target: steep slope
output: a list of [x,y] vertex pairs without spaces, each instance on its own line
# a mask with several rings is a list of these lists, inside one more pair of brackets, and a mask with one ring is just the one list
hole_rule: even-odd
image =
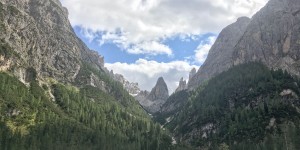
[[188,101],[190,94],[191,93],[186,90],[183,90],[172,94],[161,107],[159,113],[158,111],[155,115],[154,113],[154,120],[158,122],[163,125],[164,125],[172,120],[176,114],[182,110]]
[[159,125],[152,122],[150,118],[142,108],[124,88],[121,84],[110,77],[108,71],[103,67],[104,63],[103,57],[99,56],[96,52],[89,50],[83,42],[77,38],[67,18],[68,13],[58,0],[0,0],[0,86],[0,149],[6,150],[15,149],[119,149],[168,149],[172,148],[170,137],[161,129]]
[[288,73],[281,70],[274,71],[259,63],[250,63],[236,66],[220,74],[208,81],[207,85],[199,88],[190,94],[188,102],[181,111],[174,115],[166,126],[174,133],[179,141],[185,142],[201,149],[209,148],[212,149],[223,149],[220,147],[226,147],[232,149],[293,149],[295,150],[300,148],[296,139],[300,139],[300,111],[300,101],[299,97],[300,91],[299,85],[300,83],[298,79],[291,76]]
[[[44,85],[41,88],[37,80],[32,81],[29,88],[14,77],[5,73],[0,73],[0,109],[1,118],[0,123],[0,149],[6,150],[15,149],[21,150],[24,149],[68,149],[72,150],[93,149],[119,149],[130,150],[134,149],[138,150],[143,149],[171,149],[170,139],[160,128],[160,126],[152,122],[129,95],[126,97],[126,103],[119,103],[114,95],[109,95],[94,87],[90,86],[79,88],[72,86],[68,86],[55,82],[51,82],[51,89]],[[51,101],[48,90],[51,90],[55,98],[55,102]],[[124,104],[129,105],[124,108]]]
[[220,34],[217,40],[211,49],[205,62],[194,77],[189,81],[189,89],[194,89],[205,81],[235,65],[242,64],[251,61],[258,61],[262,62],[270,68],[283,69],[294,75],[300,76],[299,61],[299,49],[300,45],[299,39],[300,5],[300,1],[294,0],[288,0],[284,1],[280,0],[270,0],[265,7],[260,10],[257,14],[252,17],[251,21],[247,18],[241,18],[235,23],[225,28]]
[[4,61],[9,62],[7,68],[17,76],[21,81],[25,82],[27,72],[26,69],[30,67],[34,68],[37,72],[37,76],[42,78],[47,77],[51,77],[63,82],[73,82],[80,69],[83,62],[87,62],[95,67],[100,69],[104,65],[103,58],[96,53],[88,49],[84,43],[76,36],[68,20],[68,14],[67,9],[62,7],[59,0],[32,0],[26,1],[18,0],[14,1],[8,0],[1,0],[1,13],[0,17],[1,21],[1,34],[0,36],[1,44],[13,50],[15,55],[10,58],[6,58]]
[[[188,102],[183,108],[168,115],[162,113],[157,117],[160,122],[167,122],[166,127],[173,131],[178,140],[185,142],[199,149],[289,149],[295,150],[300,148],[297,141],[300,137],[299,106],[300,108],[299,97],[299,46],[300,1],[294,0],[270,0],[265,7],[260,10],[251,20],[244,18],[244,25],[240,26],[242,30],[238,30],[237,22],[225,28],[221,33],[209,53],[207,60],[201,67],[193,78],[189,82],[189,89],[196,89],[190,92],[188,98],[182,99]],[[228,33],[224,31],[233,31]]]
[[250,19],[245,17],[241,17],[243,18],[240,18],[234,23],[228,26],[222,30],[217,39],[210,50],[206,60],[195,75],[190,79],[188,85],[189,89],[193,89],[197,88],[200,84],[214,76],[222,72],[227,70],[231,67],[233,66],[233,62],[232,57],[234,50],[234,48],[240,38],[241,38],[245,31],[250,21]]
[[157,81],[156,85],[152,88],[151,92],[148,94],[145,92],[142,93],[137,96],[136,97],[136,98],[139,102],[148,112],[153,114],[154,113],[158,112],[163,104],[165,103],[169,96],[168,89],[168,88],[163,78],[161,76]]
[[299,61],[300,51],[299,53],[300,45],[300,12],[300,1],[296,0],[270,0],[267,5],[258,12],[252,19],[247,28],[245,34],[241,38],[235,47],[234,57],[234,64],[239,64],[251,61],[260,61],[267,65],[270,68],[278,68],[286,70],[290,73],[294,75],[300,76]]

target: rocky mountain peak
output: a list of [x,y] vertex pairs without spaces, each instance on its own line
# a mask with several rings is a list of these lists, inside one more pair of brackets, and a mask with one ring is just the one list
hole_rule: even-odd
[[300,72],[299,68],[300,62],[300,55],[299,51],[300,47],[300,29],[300,0],[270,0],[265,7],[264,7],[250,19],[246,17],[242,17],[232,24],[223,29],[210,51],[206,60],[195,76],[191,78],[188,84],[189,89],[193,89],[200,85],[204,81],[209,79],[222,72],[227,70],[235,65],[241,64],[253,61],[258,61],[263,63],[270,68],[277,69],[282,69],[287,71],[293,75],[300,76]]
[[217,39],[210,50],[206,60],[195,75],[190,78],[188,85],[189,89],[193,89],[199,86],[203,81],[207,80],[216,75],[222,72],[227,70],[231,67],[233,66],[232,56],[234,51],[234,48],[236,44],[243,35],[250,22],[250,19],[246,17],[241,17],[234,23],[228,26],[222,30]]
[[163,77],[160,77],[157,81],[156,85],[155,86],[151,91],[148,97],[147,98],[152,101],[162,100],[166,100],[169,96],[168,88],[167,85],[164,80]]
[[300,62],[300,55],[299,51],[300,47],[300,23],[300,0],[270,0],[266,6],[261,9],[258,13],[254,15],[246,30],[243,35],[237,43],[234,49],[233,60],[235,65],[236,65],[251,61],[259,61],[263,63],[269,67],[269,68],[282,69],[287,71],[291,74],[298,76],[300,76],[300,72],[299,68]]
[[187,89],[187,85],[186,80],[183,80],[183,77],[182,77],[179,82],[179,86],[178,87],[175,91],[175,93],[183,90]]
[[251,19],[248,17],[242,16],[244,17],[239,17],[236,22],[236,23],[241,25],[244,24],[248,24]]
[[195,76],[197,72],[196,69],[197,68],[194,68],[190,71],[189,76],[189,80],[194,76]]
[[150,93],[147,91],[142,91],[135,97],[138,102],[142,105],[144,109],[150,113],[155,113],[159,111],[160,111],[162,105],[165,103],[169,96],[168,88],[167,85],[162,77],[159,77],[157,81],[155,86],[152,89]]
[[0,39],[0,46],[4,47],[13,51],[13,55],[9,57],[5,57],[5,60],[0,60],[0,63],[10,64],[6,68],[8,69],[23,82],[27,82],[25,78],[29,69],[34,70],[37,74],[37,78],[41,79],[49,77],[62,82],[74,83],[79,74],[82,69],[83,64],[87,64],[99,70],[104,70],[104,58],[95,51],[89,49],[76,35],[68,19],[68,10],[62,6],[59,0],[0,0],[0,7],[1,11],[0,20],[2,20],[0,23],[1,28],[0,29],[1,34]]

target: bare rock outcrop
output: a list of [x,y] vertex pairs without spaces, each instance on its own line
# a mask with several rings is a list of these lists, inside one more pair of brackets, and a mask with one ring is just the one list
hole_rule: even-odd
[[233,66],[232,57],[234,50],[234,48],[239,39],[241,38],[245,31],[250,21],[250,19],[246,17],[241,17],[234,23],[228,26],[222,30],[217,39],[210,50],[206,60],[195,75],[190,78],[188,85],[189,89],[193,89],[197,87],[204,81],[205,81],[218,74],[229,69],[229,68]]
[[270,68],[277,69],[282,69],[287,71],[291,74],[298,76],[300,76],[300,50],[299,52],[300,46],[300,0],[270,0],[267,5],[263,8],[255,15],[253,17],[246,30],[244,34],[240,39],[235,47],[235,50],[233,56],[234,65],[236,65],[247,62],[252,61],[259,61],[265,64]]
[[26,72],[27,68],[33,68],[36,72],[38,78],[45,78],[49,77],[62,82],[74,82],[75,79],[84,62],[102,71],[104,67],[104,58],[96,52],[91,50],[78,38],[69,22],[67,9],[62,6],[59,0],[0,0],[0,33],[0,44],[2,51],[0,53],[0,57],[6,57],[0,60],[0,68],[3,70],[9,70],[21,80]]
[[211,49],[206,60],[195,76],[191,78],[188,84],[189,89],[193,89],[197,87],[203,82],[228,69],[235,65],[256,61],[257,62],[261,62],[271,69],[282,69],[293,75],[300,76],[300,51],[299,53],[300,45],[300,0],[270,0],[265,7],[264,7],[250,19],[245,17],[239,18],[236,23],[231,24],[222,31]]
[[182,77],[179,82],[179,85],[175,91],[175,93],[179,92],[180,91],[186,90],[187,88],[187,84],[185,79],[184,81]]
[[136,98],[139,102],[144,108],[147,111],[152,114],[158,112],[163,104],[165,103],[169,96],[168,88],[163,78],[161,77],[160,77],[157,82],[154,88],[153,87],[151,91],[149,94],[146,92],[142,92],[137,95]]

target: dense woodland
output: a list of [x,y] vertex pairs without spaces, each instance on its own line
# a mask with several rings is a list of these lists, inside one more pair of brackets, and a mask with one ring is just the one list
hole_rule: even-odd
[[[163,125],[167,123],[167,119],[165,118],[168,118],[179,112],[186,104],[189,98],[189,93],[187,90],[183,90],[183,91],[176,92],[171,95],[170,96],[164,104],[163,103],[162,109],[161,111],[156,113],[157,114],[153,114],[154,117],[153,118],[155,121]],[[170,109],[171,108],[173,109]]]
[[48,79],[48,83],[41,83],[36,80],[34,80],[27,86],[14,77],[6,73],[0,73],[0,144],[0,150],[43,149],[82,149],[129,150],[138,150],[143,149],[147,150],[172,149],[171,140],[170,136],[161,129],[160,125],[153,123],[147,115],[128,93],[117,83],[107,78],[107,82],[115,95],[104,93],[100,89],[90,86],[83,86],[79,88],[69,85],[60,83],[52,79]]
[[[17,150],[28,149],[32,150],[47,149],[51,150],[56,149],[84,150],[88,149],[119,150],[138,150],[142,149],[149,150],[165,150],[176,148],[171,144],[172,140],[169,134],[161,128],[159,124],[154,123],[148,115],[137,102],[123,87],[120,83],[115,81],[103,70],[99,70],[89,64],[83,62],[81,69],[74,83],[65,83],[59,82],[52,78],[37,79],[37,72],[32,68],[26,69],[26,79],[29,83],[25,85],[12,75],[4,72],[0,72],[0,150]],[[0,54],[6,58],[19,57],[9,47],[1,42],[0,45]],[[93,75],[104,83],[106,91],[89,85],[87,80]]]
[[281,70],[271,70],[259,63],[251,63],[240,65],[233,68],[226,72],[222,73],[209,81],[195,91],[189,93],[189,98],[187,104],[181,111],[176,114],[171,122],[166,125],[171,131],[174,131],[175,135],[183,141],[197,147],[213,149],[243,149],[247,150],[260,149],[264,150],[277,149],[284,149],[295,150],[300,149],[300,126],[299,117],[300,119],[299,99],[298,95],[300,94],[299,85],[300,83],[298,79],[293,77],[286,72]]

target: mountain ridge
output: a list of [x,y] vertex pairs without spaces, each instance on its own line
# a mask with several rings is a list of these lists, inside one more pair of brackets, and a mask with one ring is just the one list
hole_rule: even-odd
[[124,85],[112,77],[104,66],[104,58],[95,51],[90,50],[76,35],[68,19],[68,10],[61,5],[60,0],[0,0],[0,92],[0,136],[0,149],[6,150],[15,149],[70,149],[74,150],[79,149],[172,149],[171,137],[156,124],[132,96],[124,89]]
[[[200,68],[197,73],[190,81],[188,86],[190,90],[195,88],[205,81],[224,71],[236,65],[246,63],[252,61],[261,61],[271,69],[283,69],[296,76],[300,76],[298,65],[299,61],[298,54],[299,45],[298,36],[298,26],[297,22],[300,22],[299,12],[300,8],[300,3],[296,0],[289,0],[285,1],[277,0],[270,0],[265,6],[250,19],[245,17],[241,17],[234,23],[224,28],[213,45],[208,55],[206,60]],[[229,42],[225,40],[232,40]],[[241,26],[239,27],[239,22]]]
[[214,76],[222,72],[227,70],[231,67],[233,66],[233,62],[232,57],[235,45],[242,36],[248,25],[250,21],[250,19],[246,17],[239,17],[236,22],[224,28],[219,35],[209,52],[207,58],[198,71],[195,75],[193,75],[189,81],[188,86],[189,89],[193,89],[197,88],[200,84]]

